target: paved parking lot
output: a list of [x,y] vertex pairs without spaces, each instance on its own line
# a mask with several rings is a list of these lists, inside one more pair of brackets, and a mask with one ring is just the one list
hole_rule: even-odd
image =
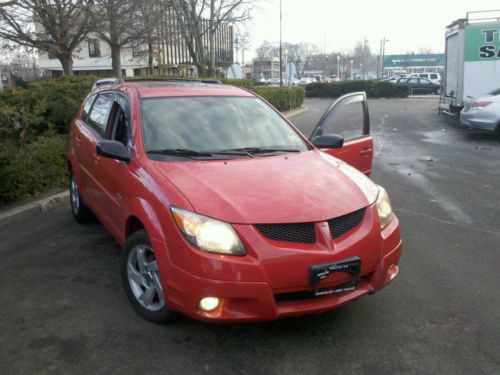
[[[214,325],[200,323],[181,317],[168,326],[154,325],[139,318],[129,305],[120,283],[119,266],[119,247],[98,222],[82,226],[73,222],[68,208],[60,208],[41,216],[0,229],[0,373],[10,374],[79,373],[183,373],[313,374],[317,373],[376,374],[393,373],[500,374],[500,245],[500,136],[470,131],[439,115],[436,99],[403,100],[371,100],[370,107],[375,147],[374,180],[387,188],[400,221],[405,247],[398,279],[384,290],[329,313],[260,324]],[[291,119],[306,135],[310,132],[329,100],[307,100],[308,111]]]

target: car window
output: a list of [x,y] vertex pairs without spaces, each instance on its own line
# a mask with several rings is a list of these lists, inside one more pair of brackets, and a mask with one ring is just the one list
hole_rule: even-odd
[[127,103],[125,99],[121,97],[118,98],[122,100],[118,100],[113,103],[113,107],[111,111],[111,117],[109,123],[110,128],[107,133],[107,138],[109,139],[118,141],[125,145],[127,148],[131,148],[130,125],[130,121],[128,111],[128,107]]
[[399,79],[397,82],[400,83],[407,83],[408,79],[404,78]]
[[422,79],[424,78],[420,79],[420,84],[424,85],[428,85],[432,83],[427,79]]
[[104,94],[99,94],[93,105],[89,116],[88,123],[91,127],[95,129],[101,136],[104,136],[106,128],[109,112],[113,103],[114,94],[110,93],[102,93]]
[[430,74],[430,78],[433,79],[438,79],[438,78],[437,74]]
[[146,151],[169,149],[188,149],[200,152],[225,150],[250,147],[291,148],[305,151],[309,148],[298,132],[270,107],[258,98],[250,97],[179,97],[175,98],[162,98],[142,99],[141,104],[141,124]]
[[416,78],[412,78],[407,81],[407,82],[411,84],[418,84],[418,79]]
[[358,137],[362,135],[364,119],[364,112],[363,103],[359,101],[355,102],[349,102],[341,106],[329,120],[322,126],[323,130],[323,134],[336,134],[341,136],[347,140]]
[[96,95],[95,94],[90,96],[85,100],[83,107],[81,117],[82,120],[85,121],[87,120],[87,117]]

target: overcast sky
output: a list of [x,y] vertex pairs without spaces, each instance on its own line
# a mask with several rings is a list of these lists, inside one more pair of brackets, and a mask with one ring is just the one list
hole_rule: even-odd
[[[295,43],[302,42],[310,42],[327,51],[338,51],[347,52],[352,49],[357,41],[361,41],[366,37],[373,52],[378,54],[380,41],[385,36],[389,41],[386,45],[386,54],[395,54],[417,51],[422,47],[429,48],[434,52],[444,52],[444,28],[455,19],[465,17],[468,11],[500,9],[500,0],[423,0],[417,1],[387,0],[282,0],[282,10],[283,20],[282,25],[283,41]],[[252,14],[252,20],[248,25],[248,29],[252,35],[253,41],[250,55],[254,56],[254,51],[264,40],[279,43],[279,0],[260,0],[257,7]]]

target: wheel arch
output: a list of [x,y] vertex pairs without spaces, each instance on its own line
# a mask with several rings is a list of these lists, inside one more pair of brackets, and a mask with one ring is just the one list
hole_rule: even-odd
[[128,214],[125,223],[123,242],[124,243],[130,235],[139,230],[144,229],[148,234],[152,238],[165,241],[165,237],[162,225],[160,220],[152,205],[142,198],[137,197],[132,200],[128,210]]

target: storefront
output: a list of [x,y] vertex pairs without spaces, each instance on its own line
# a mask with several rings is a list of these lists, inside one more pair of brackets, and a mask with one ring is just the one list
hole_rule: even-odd
[[433,72],[442,73],[444,69],[444,54],[409,54],[405,55],[388,55],[384,56],[384,62],[383,69],[385,77],[403,73],[403,74]]

